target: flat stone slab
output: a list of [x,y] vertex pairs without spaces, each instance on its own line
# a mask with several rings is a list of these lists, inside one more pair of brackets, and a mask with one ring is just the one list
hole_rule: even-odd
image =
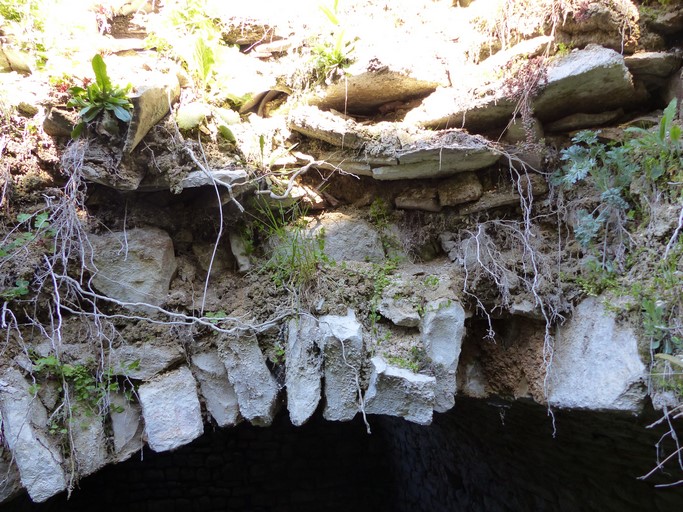
[[[545,87],[533,101],[534,114],[543,122],[551,121],[575,113],[596,113],[633,104],[641,99],[634,88],[630,74],[624,62],[624,57],[616,51],[594,45],[588,45],[585,49],[573,51],[566,56],[556,57],[548,64]],[[473,97],[469,89],[449,88],[438,89],[418,106],[406,115],[405,122],[418,124],[426,128],[441,129],[454,127],[477,131],[498,128],[506,125],[512,117],[516,103],[504,97],[501,84],[482,84],[483,96]]]
[[365,413],[370,414],[378,414],[401,417],[409,421],[423,425],[429,425],[432,420],[436,382],[435,377],[414,373],[408,370],[389,365],[383,358],[376,356],[371,361],[373,368],[365,398]]
[[150,448],[157,452],[169,451],[189,443],[203,434],[203,423],[200,404],[197,392],[197,384],[189,368],[182,366],[140,386],[138,393],[145,425],[145,431]]

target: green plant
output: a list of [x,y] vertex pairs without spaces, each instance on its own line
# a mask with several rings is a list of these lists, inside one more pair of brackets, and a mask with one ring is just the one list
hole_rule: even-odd
[[314,46],[312,50],[315,76],[318,82],[330,82],[343,75],[344,69],[350,65],[352,61],[351,56],[354,50],[353,44],[349,41],[345,41],[345,31],[341,28],[338,16],[338,6],[339,0],[334,0],[332,8],[324,6],[318,6],[325,15],[334,28],[336,35],[333,34],[333,40],[325,41]]
[[[77,139],[81,134],[86,125],[101,115],[105,116],[103,120],[110,126],[118,126],[110,122],[114,120],[108,117],[110,112],[119,120],[123,122],[130,122],[132,118],[131,110],[133,106],[128,97],[131,88],[130,84],[124,87],[114,87],[107,73],[106,65],[101,55],[97,54],[92,58],[92,66],[95,76],[95,82],[82,87],[76,86],[70,88],[69,92],[72,97],[66,106],[79,108],[79,115],[81,120],[74,128],[72,132],[72,138]],[[106,131],[114,130],[111,128]]]
[[[63,397],[67,391],[64,386],[69,387],[68,392],[70,397],[76,401],[70,407],[81,407],[86,414],[94,414],[99,412],[107,402],[108,393],[119,391],[119,384],[115,379],[111,369],[98,375],[84,364],[73,364],[63,363],[54,355],[36,358],[33,367],[33,374],[46,379],[55,379],[58,384],[58,391]],[[127,369],[132,370],[137,368],[139,360],[127,365]]]
[[626,129],[626,133],[633,137],[624,145],[631,150],[640,167],[645,173],[645,177],[651,182],[655,182],[666,174],[672,177],[681,172],[683,143],[681,139],[681,127],[674,123],[677,110],[677,101],[675,97],[665,109],[659,124],[655,130],[645,129],[637,127],[630,127]]
[[274,208],[267,204],[262,204],[258,207],[259,215],[255,217],[255,223],[256,229],[261,235],[273,248],[271,257],[263,264],[263,269],[271,274],[275,286],[289,288],[293,287],[299,288],[311,282],[315,277],[322,266],[334,263],[324,253],[324,230],[320,230],[314,233],[311,232],[300,208],[296,203],[289,210],[279,205]]
[[424,283],[425,287],[429,289],[435,289],[439,286],[440,282],[440,280],[438,276],[434,275],[430,275],[425,278]]
[[[11,240],[7,239],[0,244],[0,260],[11,260],[19,249],[24,248],[35,241],[42,241],[43,245],[47,246],[46,241],[54,238],[55,232],[49,220],[49,215],[46,211],[34,215],[23,213],[18,215],[17,218],[19,225],[26,225],[28,230],[17,234]],[[14,282],[14,286],[0,290],[0,298],[6,301],[14,300],[29,294],[29,281],[23,278],[17,278]]]

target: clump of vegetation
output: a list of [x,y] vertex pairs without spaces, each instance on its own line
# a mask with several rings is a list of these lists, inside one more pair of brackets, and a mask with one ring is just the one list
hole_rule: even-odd
[[316,79],[319,83],[330,83],[344,75],[344,69],[352,63],[352,54],[354,50],[354,43],[345,39],[345,32],[341,27],[338,15],[338,6],[339,0],[335,0],[332,9],[325,6],[320,6],[320,9],[325,15],[334,28],[332,35],[332,39],[323,41],[315,45],[312,50],[313,58],[314,71]]
[[[106,65],[101,55],[97,54],[92,58],[92,67],[95,77],[95,82],[86,84],[82,87],[76,86],[71,87],[68,92],[72,96],[66,106],[71,107],[78,107],[81,120],[74,128],[71,135],[74,140],[80,137],[86,125],[101,116],[100,122],[106,131],[113,135],[118,135],[118,124],[114,119],[127,123],[132,119],[131,111],[133,106],[128,97],[131,88],[130,84],[124,87],[113,86],[107,72]],[[111,117],[112,113],[115,118]]]
[[591,204],[591,208],[576,208],[573,234],[586,255],[582,274],[577,280],[586,293],[597,294],[609,289],[618,295],[633,297],[633,307],[641,314],[642,328],[654,357],[653,373],[659,377],[653,381],[661,389],[673,389],[683,399],[683,388],[680,383],[683,348],[683,304],[680,292],[683,288],[683,242],[679,237],[681,221],[663,251],[660,241],[650,235],[636,234],[636,230],[647,232],[649,218],[654,210],[669,202],[680,207],[683,179],[683,151],[680,126],[675,121],[677,103],[674,99],[664,110],[660,123],[653,129],[632,127],[625,130],[628,137],[623,143],[602,143],[596,131],[581,131],[572,140],[574,144],[562,152],[563,167],[554,174],[552,182],[562,190],[567,191],[581,184],[593,192],[583,203]]
[[[123,408],[110,405],[109,397],[111,393],[120,391],[120,386],[111,369],[104,372],[98,372],[84,364],[75,364],[63,363],[54,355],[39,358],[34,355],[33,374],[45,382],[50,381],[55,382],[57,391],[61,398],[61,402],[50,417],[48,426],[51,434],[67,434],[74,416],[81,412],[87,416],[101,415],[110,408],[114,412],[122,412]],[[127,370],[134,370],[138,368],[139,360],[128,365]],[[35,383],[30,391],[35,394],[40,390],[40,384]],[[131,399],[130,392],[126,396]]]

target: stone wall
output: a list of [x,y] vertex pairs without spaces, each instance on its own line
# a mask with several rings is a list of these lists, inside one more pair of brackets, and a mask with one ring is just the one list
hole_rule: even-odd
[[683,488],[655,489],[653,485],[667,480],[643,482],[634,478],[649,471],[654,463],[654,444],[662,432],[643,428],[650,418],[619,414],[556,411],[554,421],[543,407],[530,403],[459,398],[453,411],[436,415],[432,425],[425,426],[386,416],[369,416],[373,434],[367,435],[360,419],[341,423],[324,421],[318,412],[308,424],[294,428],[283,414],[267,429],[243,424],[232,429],[214,430],[174,452],[155,453],[147,449],[141,454],[83,480],[68,502],[64,492],[42,504],[33,504],[25,497],[0,507],[1,512],[62,510],[85,511],[125,510],[130,512],[213,511],[341,511],[434,512],[464,510],[472,512],[537,511],[583,512],[588,511],[676,511],[683,499]]

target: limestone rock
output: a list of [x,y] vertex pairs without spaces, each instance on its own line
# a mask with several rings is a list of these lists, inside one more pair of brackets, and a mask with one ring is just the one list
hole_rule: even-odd
[[188,443],[200,436],[203,432],[203,424],[196,382],[191,372],[185,365],[141,385],[138,392],[145,425],[145,432],[150,448],[157,452],[172,450]]
[[576,112],[594,113],[612,110],[634,103],[637,99],[630,74],[624,63],[624,57],[615,51],[595,45],[588,45],[585,49],[572,52],[568,55],[557,59],[550,64],[547,71],[547,85],[533,102],[534,110],[538,118],[545,122],[563,117]]
[[465,332],[464,322],[465,318],[465,311],[459,303],[451,299],[443,298],[427,303],[421,327],[422,339],[427,355],[432,363],[436,380],[435,402],[434,409],[438,412],[444,412],[452,408],[455,402],[454,398],[456,390],[456,372],[463,339]]
[[130,100],[134,107],[132,120],[129,127],[123,149],[124,153],[131,153],[142,140],[152,127],[168,114],[173,103],[177,101],[180,95],[180,86],[177,77],[171,73],[148,73],[145,77],[145,83],[137,84],[136,93],[130,96]]
[[142,449],[143,445],[142,435],[144,428],[140,404],[128,400],[122,393],[111,393],[111,404],[116,410],[112,410],[110,414],[114,446],[114,455],[118,463],[128,459],[135,453]]
[[78,117],[77,112],[58,108],[53,106],[49,110],[43,122],[43,129],[47,135],[55,137],[70,137],[73,128],[78,122]]
[[680,54],[668,52],[643,52],[625,57],[625,64],[634,77],[646,81],[656,78],[665,78],[669,77],[681,67],[682,58]]
[[185,355],[179,344],[163,344],[151,342],[144,342],[139,344],[123,344],[113,347],[109,351],[109,359],[111,363],[111,368],[114,374],[140,380],[148,380],[184,359]]
[[639,355],[638,338],[630,327],[618,324],[615,316],[602,305],[600,298],[591,297],[578,304],[572,317],[565,325],[558,327],[555,339],[553,359],[549,369],[549,382],[548,401],[549,405],[562,408],[601,410],[618,410],[639,413],[642,409],[646,395],[646,368]]
[[338,262],[349,261],[362,261],[379,262],[384,260],[385,256],[379,234],[373,226],[364,220],[354,218],[342,213],[334,212],[321,216],[311,231],[312,237],[319,233],[323,233],[324,245],[324,252],[331,259]]
[[563,23],[558,24],[555,42],[581,47],[590,43],[597,44],[621,53],[633,53],[639,41],[640,31],[638,23],[639,17],[639,10],[631,0],[586,0],[574,8],[574,12],[565,19]]
[[199,265],[204,272],[208,272],[210,267],[212,278],[232,269],[232,255],[224,244],[219,243],[218,247],[214,252],[215,243],[205,242],[206,243],[197,242],[192,245],[192,251],[199,263]]
[[378,414],[401,417],[409,421],[423,425],[430,425],[432,418],[436,378],[430,376],[413,373],[408,370],[388,365],[384,359],[378,356],[371,359],[373,368],[365,398],[365,410],[367,414]]
[[323,413],[324,418],[330,421],[349,421],[359,412],[359,400],[358,391],[363,352],[362,326],[358,321],[353,311],[349,310],[347,316],[325,315],[319,319],[319,325],[322,332],[322,343],[324,362],[324,392],[326,401]]
[[468,172],[455,176],[440,183],[438,190],[439,201],[442,206],[455,206],[460,204],[477,200],[482,196],[483,188],[476,174]]
[[75,407],[72,420],[73,424],[71,431],[71,447],[79,476],[84,477],[92,474],[104,466],[109,462],[107,454],[106,443],[106,438],[104,430],[103,419],[100,415],[89,411],[87,412],[81,407]]
[[438,212],[442,209],[438,199],[438,193],[436,187],[411,187],[400,193],[394,200],[395,205],[397,209],[420,210],[434,212]]
[[125,232],[114,232],[101,235],[91,235],[90,240],[93,247],[93,258],[96,269],[92,281],[94,286],[103,294],[117,300],[130,303],[143,303],[157,306],[163,304],[169,289],[170,282],[176,270],[176,263],[172,240],[165,231],[152,227],[130,229]]
[[2,418],[4,438],[11,451],[20,474],[21,482],[34,502],[42,502],[65,489],[67,484],[64,472],[61,465],[62,459],[59,449],[46,434],[44,430],[47,425],[47,412],[41,403],[30,394],[28,383],[16,368],[7,368],[2,374],[0,381],[0,414]]
[[267,367],[265,357],[259,347],[257,339],[254,335],[243,335],[238,338],[225,339],[219,348],[219,352],[227,370],[229,380],[233,387],[236,394],[240,412],[245,419],[258,426],[267,426],[271,424],[276,410],[278,390],[277,383]]
[[247,249],[247,246],[243,237],[238,233],[232,231],[229,235],[230,246],[232,254],[236,261],[239,274],[240,273],[247,273],[251,268],[251,263]]
[[221,191],[225,188],[231,188],[235,195],[239,194],[247,180],[247,171],[240,169],[212,169],[207,173],[201,170],[195,170],[190,172],[178,182],[173,182],[167,173],[158,174],[151,176],[147,175],[137,188],[142,191],[148,191],[171,190],[176,194],[186,189],[195,188],[206,186],[212,187],[217,186]]
[[234,425],[239,421],[239,407],[236,393],[229,380],[227,371],[223,362],[217,352],[210,351],[192,354],[192,367],[206,405],[207,409],[218,425],[222,427]]
[[623,108],[611,111],[607,111],[594,114],[578,113],[573,114],[549,123],[545,126],[548,132],[567,132],[580,129],[597,127],[612,123],[622,117],[624,113]]
[[548,186],[543,176],[533,173],[523,174],[517,184],[511,184],[486,193],[479,200],[462,205],[457,212],[462,215],[469,215],[469,214],[505,206],[512,206],[520,204],[520,189],[526,195],[530,188],[534,198],[537,198],[548,192]]
[[[549,65],[547,71],[547,84],[534,101],[533,108],[536,116],[543,122],[551,121],[577,112],[594,113],[615,109],[633,104],[640,99],[625,65],[623,56],[613,50],[589,44],[585,49],[573,51],[568,55],[555,58]],[[428,128],[462,127],[475,131],[485,131],[505,126],[511,118],[515,107],[514,103],[503,96],[502,86],[484,86],[486,93],[473,98],[469,90],[454,88],[438,89],[418,106],[406,115],[405,122],[416,123]]]
[[320,349],[321,335],[316,318],[307,315],[303,315],[297,318],[290,320],[285,358],[286,370],[285,384],[287,391],[287,405],[291,422],[296,426],[304,424],[316,410],[321,397],[322,357]]
[[417,327],[420,322],[420,316],[414,305],[409,299],[404,297],[396,298],[384,294],[378,308],[379,313],[386,318],[392,321],[395,325],[405,327]]

